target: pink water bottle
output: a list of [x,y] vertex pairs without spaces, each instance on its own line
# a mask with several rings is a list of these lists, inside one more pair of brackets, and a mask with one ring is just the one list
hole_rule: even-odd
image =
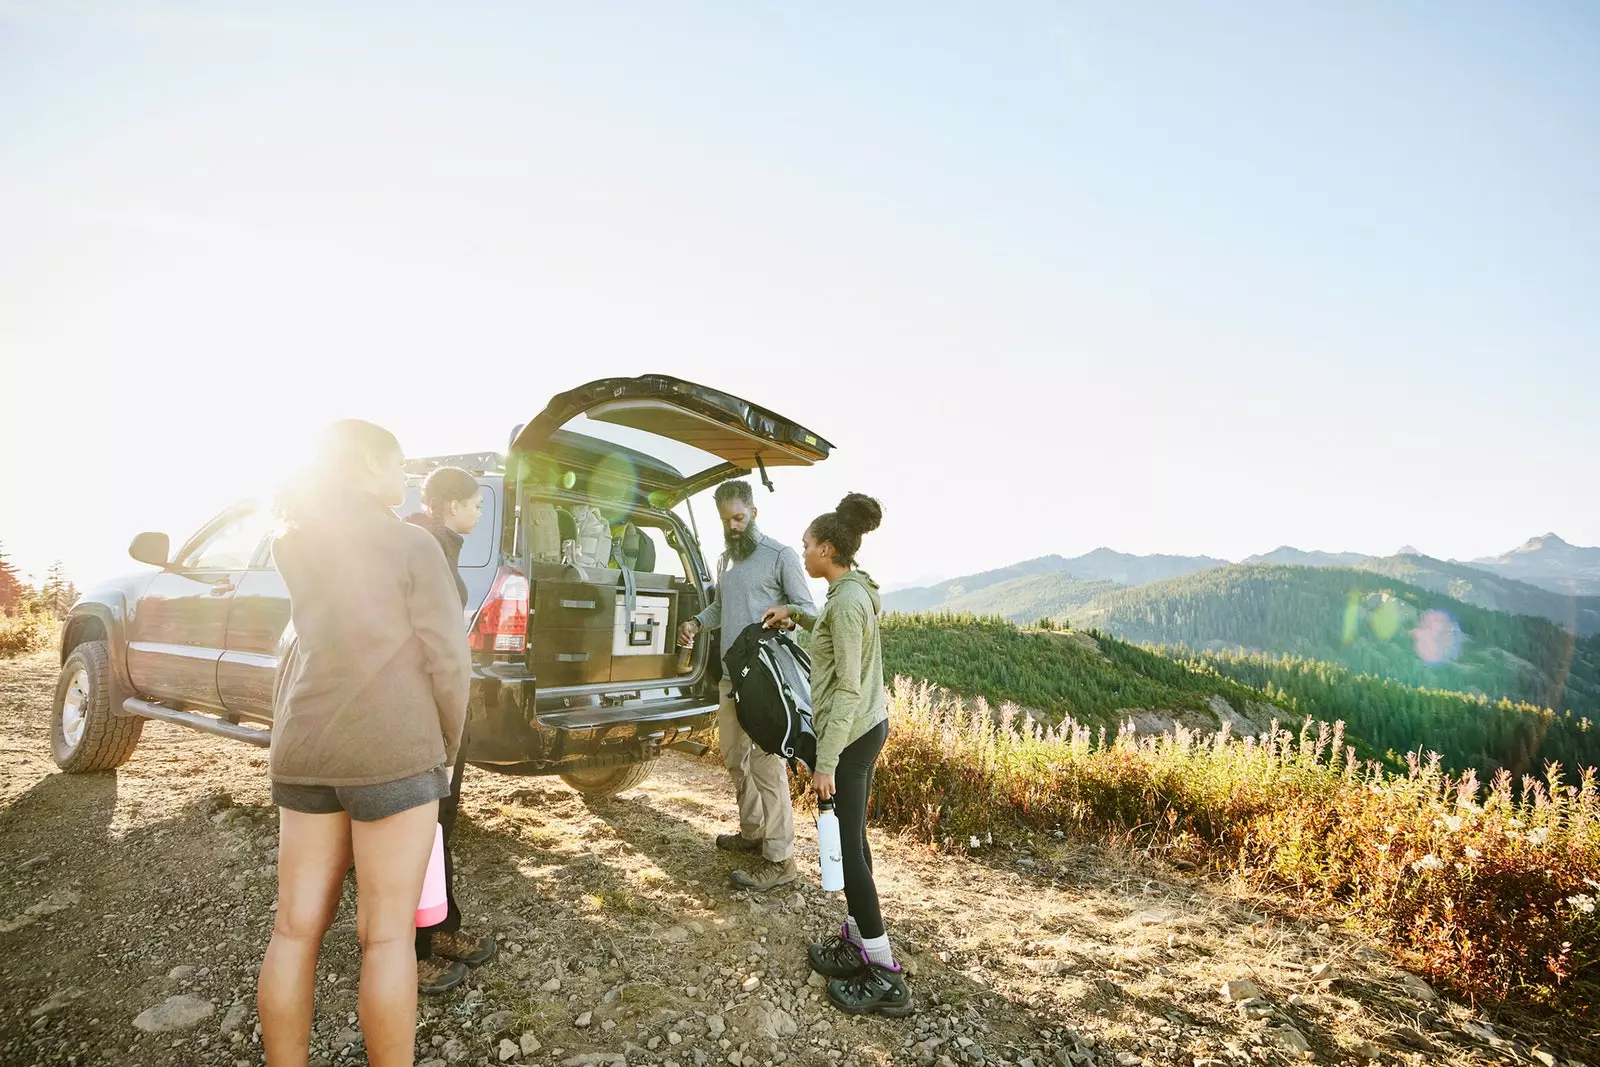
[[426,871],[420,901],[415,916],[415,925],[419,928],[432,927],[444,920],[448,911],[448,907],[445,880],[442,827],[436,823],[433,844]]

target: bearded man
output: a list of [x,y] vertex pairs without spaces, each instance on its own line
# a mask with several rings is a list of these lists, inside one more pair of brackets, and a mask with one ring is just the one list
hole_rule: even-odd
[[[717,488],[715,498],[725,537],[726,550],[718,565],[720,577],[715,599],[705,610],[679,627],[679,643],[690,644],[700,629],[721,629],[720,654],[725,658],[738,635],[750,624],[761,622],[768,608],[787,606],[789,617],[808,629],[816,613],[799,555],[792,549],[758,532],[752,487],[745,481],[727,481]],[[719,688],[718,735],[724,762],[732,778],[738,798],[739,831],[717,835],[717,849],[760,856],[750,870],[734,870],[731,881],[737,888],[764,891],[792,882],[798,877],[793,852],[796,831],[785,760],[756,746],[740,726],[726,670]]]

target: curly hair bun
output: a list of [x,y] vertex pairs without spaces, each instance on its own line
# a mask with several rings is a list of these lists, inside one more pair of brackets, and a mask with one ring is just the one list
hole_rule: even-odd
[[836,514],[847,527],[858,534],[864,534],[877,529],[881,524],[883,516],[882,507],[876,499],[859,493],[850,493],[845,496],[836,507]]

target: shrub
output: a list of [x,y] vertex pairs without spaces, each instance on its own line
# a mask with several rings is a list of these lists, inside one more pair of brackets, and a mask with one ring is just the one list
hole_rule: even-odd
[[15,615],[0,615],[0,659],[12,658],[46,647],[55,633],[56,623],[52,617],[44,613],[29,610]]
[[996,713],[981,699],[969,702],[897,677],[890,696],[892,729],[874,781],[873,818],[939,847],[960,848],[996,832],[1057,829],[1181,853],[1214,867],[1235,870],[1259,888],[1291,892],[1309,904],[1338,905],[1430,977],[1469,996],[1548,1003],[1561,1001],[1600,959],[1600,791],[1593,769],[1572,784],[1552,765],[1543,781],[1499,775],[1484,789],[1472,773],[1456,777],[1442,771],[1437,759],[1411,758],[1405,774],[1390,774],[1376,763],[1359,761],[1343,741],[1342,726],[1306,722],[1298,735],[1274,727],[1258,739],[1200,734],[1180,727],[1167,734],[1140,737],[1128,723],[1112,737],[1068,719],[1049,727],[1006,707]]

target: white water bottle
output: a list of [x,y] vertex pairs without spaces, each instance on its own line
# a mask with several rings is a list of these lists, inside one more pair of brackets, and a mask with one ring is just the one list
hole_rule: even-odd
[[844,889],[844,877],[839,824],[832,799],[825,799],[818,802],[817,832],[820,860],[821,887],[827,892],[835,892]]

